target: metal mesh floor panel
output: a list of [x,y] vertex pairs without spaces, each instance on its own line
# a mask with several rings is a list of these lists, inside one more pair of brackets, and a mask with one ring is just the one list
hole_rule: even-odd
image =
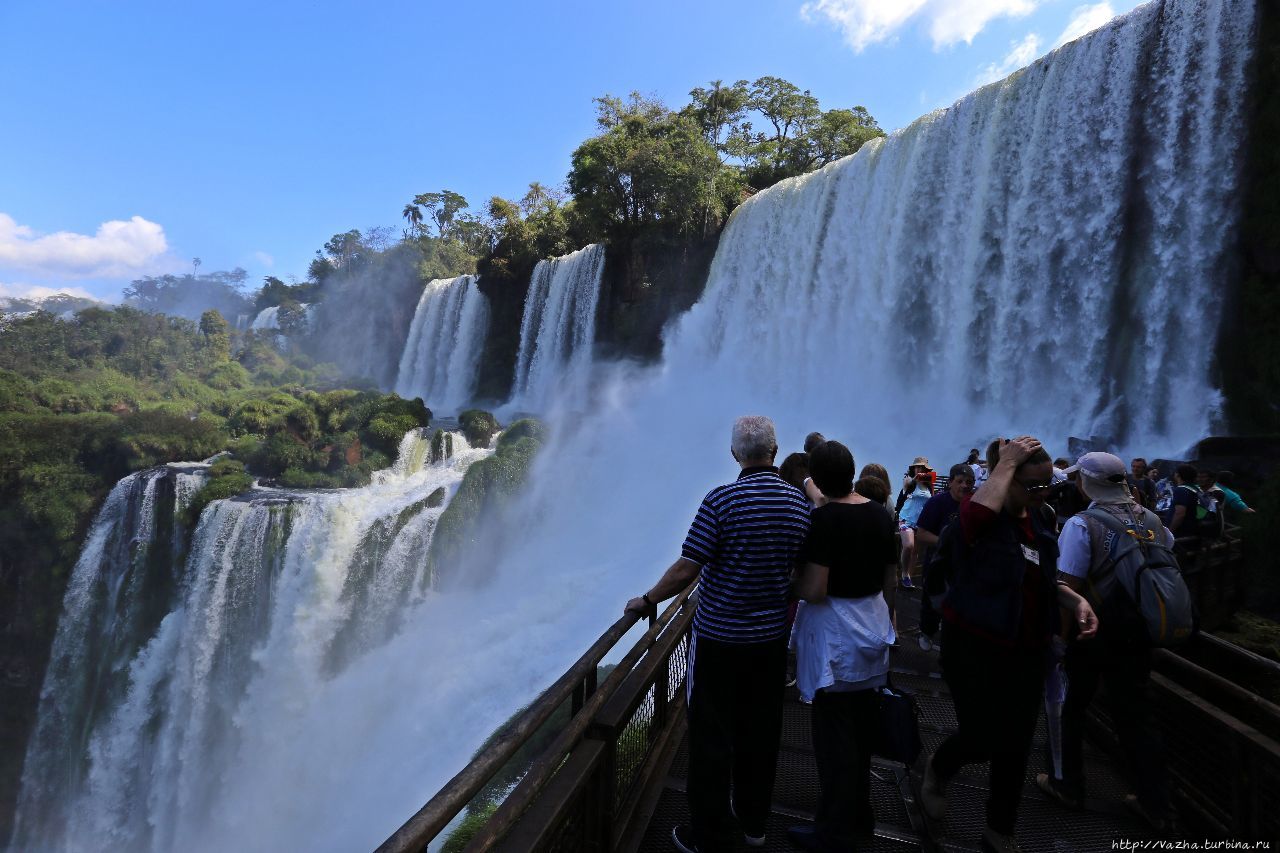
[[[688,818],[684,795],[669,790],[664,791],[655,809],[653,817],[638,849],[643,853],[670,853],[674,848],[671,839],[672,828],[679,823],[687,823]],[[767,853],[793,853],[796,849],[786,838],[786,828],[806,822],[783,815],[773,814],[766,827],[766,845],[762,848],[748,848],[743,844],[740,849],[744,851],[750,849],[763,850]],[[909,853],[923,850],[919,843],[912,843],[885,837],[878,836],[871,842],[858,848],[871,853]]]
[[[1026,853],[1081,853],[1111,850],[1114,839],[1143,840],[1153,838],[1122,802],[1128,787],[1115,761],[1096,744],[1085,742],[1088,797],[1084,811],[1067,811],[1035,786],[1035,775],[1047,769],[1047,724],[1043,712],[1037,723],[1020,812],[1018,838]],[[944,826],[928,826],[912,797],[904,797],[899,781],[900,768],[877,761],[873,764],[872,797],[879,835],[873,844],[858,849],[877,851],[931,850],[975,853],[985,824],[988,771],[987,764],[968,765],[948,786],[948,815]],[[809,707],[799,702],[795,689],[787,690],[787,695],[773,801],[776,810],[769,820],[766,851],[794,851],[785,837],[785,828],[813,815],[820,794],[812,748]],[[937,653],[920,650],[909,627],[893,652],[894,684],[916,696],[924,754],[930,754],[955,728],[954,711],[945,681],[938,676]],[[671,851],[671,827],[689,821],[684,787],[688,769],[688,742],[682,742],[675,754],[652,819],[638,850]],[[1191,744],[1181,742],[1170,764],[1197,767],[1216,776],[1229,772],[1230,752],[1210,738]],[[1157,723],[1165,730],[1192,722],[1186,710],[1163,712]],[[1280,786],[1261,797],[1278,805],[1267,817],[1280,821]],[[899,614],[904,624],[912,624],[914,614],[906,608]]]

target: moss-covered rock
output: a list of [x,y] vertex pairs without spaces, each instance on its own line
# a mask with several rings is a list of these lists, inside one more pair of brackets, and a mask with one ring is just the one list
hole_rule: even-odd
[[532,418],[524,418],[510,425],[500,436],[497,445],[497,450],[501,451],[504,447],[515,443],[524,438],[530,438],[540,444],[545,441],[546,427],[542,422]]
[[441,429],[437,429],[431,438],[430,455],[431,464],[436,464],[450,458],[454,455],[454,448],[453,435]]
[[235,459],[225,458],[218,460],[209,468],[207,482],[192,498],[187,510],[188,521],[193,525],[208,504],[215,500],[230,498],[249,490],[253,484],[253,477],[246,472],[243,462]]
[[456,494],[441,516],[428,553],[429,578],[433,581],[440,576],[450,574],[464,551],[477,540],[480,522],[495,516],[519,492],[541,444],[539,429],[532,421],[522,421],[518,432],[509,439],[506,433],[500,437],[494,455],[470,465]]
[[477,409],[469,409],[462,412],[459,416],[459,422],[461,430],[468,443],[473,447],[487,447],[493,436],[498,433],[501,427],[495,416],[489,412]]

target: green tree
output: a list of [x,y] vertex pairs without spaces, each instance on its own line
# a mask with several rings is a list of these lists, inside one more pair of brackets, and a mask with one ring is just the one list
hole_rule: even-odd
[[211,309],[204,312],[201,316],[199,324],[199,329],[203,337],[203,347],[212,359],[217,362],[230,361],[230,330],[227,322],[219,311]]
[[445,189],[440,192],[424,193],[414,197],[413,205],[421,207],[436,225],[437,236],[441,238],[456,239],[455,223],[459,214],[469,206],[465,197],[451,190]]
[[817,125],[809,135],[807,170],[814,169],[854,153],[870,140],[884,135],[883,131],[864,106],[856,106],[851,109],[832,109],[823,113]]
[[702,130],[706,139],[719,150],[728,155],[726,148],[734,130],[741,128],[751,102],[751,90],[747,80],[740,80],[726,87],[721,80],[714,80],[705,88],[697,87],[690,92],[692,101],[687,110]]
[[597,99],[597,123],[603,132],[580,145],[573,155],[568,183],[576,209],[591,230],[614,241],[626,241],[646,232],[661,231],[671,235],[691,235],[702,231],[709,207],[717,217],[724,212],[721,200],[705,177],[721,167],[718,154],[692,116],[674,113],[657,101],[633,93],[627,101],[610,96]]
[[777,77],[767,76],[758,79],[752,84],[749,101],[750,108],[762,116],[772,130],[747,135],[750,141],[746,149],[747,180],[754,186],[763,187],[802,172],[807,161],[808,134],[821,118],[821,112],[817,98],[787,81]]
[[336,234],[324,244],[323,250],[331,261],[333,266],[338,269],[350,269],[357,266],[366,259],[368,251],[362,240],[361,232],[355,228],[343,233]]

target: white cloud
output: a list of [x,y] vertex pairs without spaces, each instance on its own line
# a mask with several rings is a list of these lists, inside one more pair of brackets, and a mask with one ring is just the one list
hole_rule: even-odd
[[8,283],[0,282],[0,307],[4,306],[12,300],[41,300],[54,296],[60,295],[97,301],[103,301],[100,297],[80,287],[51,287],[22,283]]
[[1109,2],[1102,2],[1094,5],[1077,7],[1073,10],[1071,19],[1063,32],[1053,44],[1053,48],[1057,48],[1086,34],[1106,24],[1116,16],[1116,12]]
[[41,235],[29,227],[19,224],[9,215],[0,212],[0,264],[51,276],[70,277],[123,277],[156,270],[158,265],[169,266],[170,259],[164,257],[168,247],[162,226],[135,215],[129,221],[114,220],[103,223],[92,236],[63,231]]
[[1020,17],[1031,13],[1043,0],[810,0],[801,7],[801,14],[807,20],[824,19],[841,29],[847,43],[857,52],[871,44],[892,39],[901,28],[914,20],[926,25],[935,49],[963,41],[968,43],[993,20],[1002,17]]
[[273,256],[264,251],[255,251],[253,256],[259,263],[268,268],[273,268],[275,262]]
[[1031,33],[1020,41],[1012,43],[1010,51],[999,63],[990,63],[982,69],[974,82],[975,87],[983,86],[1001,79],[1033,62],[1040,54],[1041,40],[1037,34]]

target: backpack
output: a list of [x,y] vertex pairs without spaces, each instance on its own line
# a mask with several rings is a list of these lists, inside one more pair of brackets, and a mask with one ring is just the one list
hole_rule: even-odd
[[1224,520],[1222,510],[1222,505],[1225,499],[1221,492],[1214,489],[1208,490],[1199,490],[1197,496],[1196,521],[1196,528],[1200,536],[1207,538],[1221,538],[1224,534]]
[[1146,527],[1139,519],[1143,514],[1125,521],[1096,506],[1081,514],[1102,524],[1108,534],[1102,544],[1106,557],[1096,572],[1092,570],[1087,578],[1091,600],[1098,603],[1106,612],[1099,616],[1105,626],[1109,619],[1122,625],[1136,622],[1137,633],[1153,646],[1170,647],[1184,643],[1196,631],[1196,620],[1191,597],[1173,552],[1157,538],[1157,531]]

